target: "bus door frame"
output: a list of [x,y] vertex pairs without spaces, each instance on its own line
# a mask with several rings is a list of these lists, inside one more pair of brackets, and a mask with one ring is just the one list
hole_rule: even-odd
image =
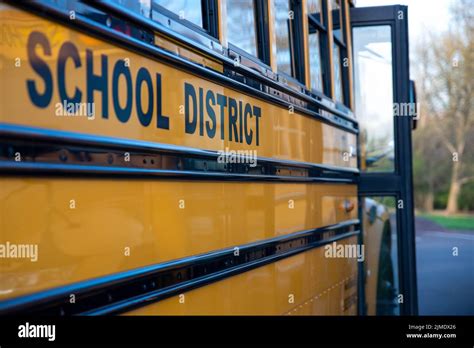
[[[394,116],[395,171],[390,173],[365,173],[361,171],[358,191],[360,203],[367,196],[394,196],[397,203],[402,199],[403,209],[396,209],[398,255],[399,294],[403,294],[403,301],[400,305],[400,315],[418,315],[416,260],[415,245],[414,210],[412,168],[412,141],[411,134],[413,122],[412,117]],[[393,98],[393,103],[407,103],[411,101],[409,69],[408,20],[407,6],[397,5],[393,6],[350,8],[351,30],[355,27],[361,27],[385,25],[390,25],[392,34]],[[364,265],[359,266],[359,314],[365,314],[365,280]],[[360,151],[358,161],[360,168]],[[360,215],[361,223],[364,216]],[[361,208],[359,214],[363,213]]]

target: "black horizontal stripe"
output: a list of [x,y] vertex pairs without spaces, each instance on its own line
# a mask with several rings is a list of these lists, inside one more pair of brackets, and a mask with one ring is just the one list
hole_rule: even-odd
[[[248,244],[141,268],[53,289],[0,302],[0,315],[10,314],[49,315],[93,315],[116,314],[131,310],[224,279],[335,241],[359,234],[359,220],[351,220],[338,224],[294,233]],[[75,303],[70,303],[71,294],[75,295]]]
[[[62,8],[58,5],[33,1],[29,2],[12,2],[12,5],[28,10],[37,15],[44,16],[51,20],[58,21],[67,26],[72,26],[88,35],[96,36],[105,40],[116,44],[127,50],[133,51],[171,65],[175,68],[179,68],[201,77],[242,92],[246,94],[286,108],[292,107],[295,111],[317,119],[325,123],[354,134],[358,134],[358,125],[357,120],[345,114],[341,111],[325,104],[333,102],[329,100],[325,102],[281,84],[242,65],[234,66],[234,61],[224,55],[217,55],[211,50],[206,50],[207,54],[214,56],[225,63],[225,74],[209,69],[171,52],[165,50],[144,39],[125,34],[109,27],[104,23],[99,22],[96,16],[88,17],[85,8],[89,5],[82,3],[76,8],[74,3],[67,3],[72,8]],[[142,26],[137,26],[134,22],[138,21],[137,15],[131,12],[127,15],[132,22],[124,22],[124,24],[131,26],[146,37],[153,37],[153,31],[163,31],[180,41],[186,40],[174,32],[165,29],[150,20],[144,18],[140,19]],[[111,3],[106,3],[115,13],[120,12],[120,7],[115,6]],[[76,10],[76,19],[70,20],[70,10]],[[120,20],[108,13],[103,13],[104,17]],[[94,8],[94,13],[101,10]]]
[[357,179],[358,169],[348,168],[253,156],[257,153],[246,153],[252,157],[241,156],[225,157],[226,152],[211,151],[172,145],[107,137],[0,123],[0,173],[37,175],[38,174],[52,175],[75,174],[79,176],[89,175],[110,176],[124,176],[133,178],[154,177],[178,179],[252,181],[355,183]]

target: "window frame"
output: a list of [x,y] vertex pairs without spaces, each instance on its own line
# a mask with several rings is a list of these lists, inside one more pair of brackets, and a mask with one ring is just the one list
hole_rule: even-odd
[[[230,51],[235,53],[244,58],[248,62],[240,62],[246,65],[256,65],[270,70],[270,52],[269,43],[268,8],[267,1],[252,0],[254,5],[254,15],[256,23],[256,43],[257,57],[232,43],[227,33],[227,47]],[[226,0],[226,6],[228,6],[230,0]],[[227,22],[223,23],[223,25],[227,26]],[[226,16],[225,21],[227,21],[228,15]]]
[[[308,20],[308,36],[307,40],[308,44],[308,54],[307,52],[308,60],[308,84],[307,88],[311,93],[319,95],[324,95],[325,88],[325,80],[327,80],[326,74],[324,66],[324,60],[323,56],[324,54],[322,38],[322,34],[321,30],[317,28]],[[313,67],[311,63],[310,35],[318,33],[319,47],[320,69],[319,73],[321,78],[321,90],[316,89],[312,86],[313,80],[312,75],[312,71]]]
[[206,36],[207,38],[218,41],[219,40],[218,9],[218,0],[201,0],[201,9],[203,26],[202,27],[186,19],[180,19],[178,14],[171,11],[161,5],[156,0],[151,0],[151,5],[150,9],[151,13],[150,19],[155,20],[153,17],[153,10],[181,25],[186,29],[182,30],[176,30],[181,34],[192,37],[196,35],[189,34],[189,29],[194,33],[198,33]]
[[[308,46],[309,44],[309,34],[317,31],[319,34],[321,62],[321,70],[323,91],[319,91],[310,87],[311,93],[321,96],[321,94],[327,97],[331,97],[331,65],[329,60],[330,56],[329,47],[329,28],[327,25],[328,21],[327,8],[327,0],[321,0],[321,13],[319,18],[308,12]],[[308,61],[310,52],[309,47],[308,48]],[[309,64],[309,68],[311,71],[311,64]],[[308,73],[311,74],[310,70]]]
[[[340,59],[340,65],[342,88],[342,102],[336,99],[335,95],[332,96],[333,101],[337,104],[341,104],[350,109],[349,73],[350,75],[349,66],[345,67],[344,62],[349,60],[347,29],[347,21],[346,12],[347,0],[340,0],[340,5],[339,9],[340,13],[337,23],[339,24],[339,29],[341,33],[342,40],[335,35],[334,30],[334,19],[332,16],[333,10],[331,9],[331,14],[332,24],[333,28],[331,28],[333,43],[333,45],[337,45],[339,47]],[[336,81],[333,73],[334,81],[334,93],[336,88]],[[334,68],[334,56],[332,64],[333,64],[332,68]],[[334,47],[329,48],[334,52]],[[327,0],[328,4],[331,0]],[[342,18],[342,24],[340,22]]]
[[[290,63],[293,76],[278,70],[277,64],[275,72],[278,76],[279,81],[288,84],[295,84],[301,87],[305,87],[306,76],[305,71],[305,65],[300,63],[297,67],[296,62],[304,62],[305,53],[304,52],[304,38],[305,38],[303,30],[303,13],[302,6],[303,4],[301,0],[287,0],[290,6],[289,7],[293,14],[293,18],[291,21],[290,43],[289,41],[290,49]],[[275,14],[272,15],[275,19]],[[273,13],[274,9],[272,9]]]

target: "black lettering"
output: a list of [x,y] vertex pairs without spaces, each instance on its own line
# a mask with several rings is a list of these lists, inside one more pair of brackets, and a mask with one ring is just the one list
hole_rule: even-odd
[[221,129],[221,140],[224,140],[224,117],[225,119],[224,111],[226,110],[224,110],[227,105],[227,98],[225,95],[217,94],[217,103],[220,107],[220,111]]
[[248,116],[253,117],[252,112],[252,108],[250,104],[248,102],[245,106],[244,116],[244,120],[245,136],[246,142],[249,146],[252,142],[253,136],[253,131],[251,128],[249,133],[248,129]]
[[259,107],[255,106],[253,106],[253,114],[256,118],[256,145],[259,146],[259,119],[261,116],[261,110]]
[[202,136],[204,135],[204,118],[203,103],[204,105],[203,98],[203,89],[201,88],[199,88],[199,135]]
[[243,122],[242,118],[243,108],[242,101],[239,101],[239,137],[240,135],[239,142],[242,143],[243,141]]
[[[195,90],[193,86],[189,83],[185,83],[185,88],[184,86],[185,92],[185,132],[189,134],[194,134],[195,130],[196,130],[197,120],[196,96]],[[189,109],[189,96],[192,100],[193,113],[192,120],[190,120]]]
[[210,122],[206,120],[206,127],[207,133],[210,138],[214,138],[216,131],[216,115],[214,110],[213,107],[211,107],[215,105],[215,100],[214,93],[210,90],[208,90],[206,94],[206,107],[207,113],[212,122],[212,127],[210,126]]
[[101,55],[101,74],[96,76],[93,72],[93,54],[91,50],[87,49],[86,52],[87,90],[87,101],[91,106],[94,101],[94,91],[100,91],[102,94],[102,117],[108,119],[108,85],[107,81],[108,77],[108,59],[106,55]]
[[[136,104],[137,114],[140,122],[144,127],[148,126],[151,122],[153,114],[153,89],[151,76],[147,69],[142,67],[138,71],[136,81],[136,90],[135,94],[136,98]],[[143,111],[142,104],[142,99],[141,86],[144,81],[147,86],[148,90],[148,109],[146,113]]]
[[229,140],[233,142],[233,133],[236,142],[240,140],[238,138],[237,123],[237,103],[235,99],[229,97]]
[[65,42],[61,47],[58,56],[57,72],[58,80],[58,89],[61,102],[74,103],[80,103],[82,98],[82,92],[76,86],[74,94],[72,97],[69,97],[66,90],[65,75],[65,70],[67,59],[70,58],[72,59],[76,68],[81,67],[81,62],[78,50],[74,44],[70,42]]
[[[124,60],[120,60],[116,62],[113,70],[112,85],[112,92],[113,104],[116,116],[121,122],[126,123],[129,119],[131,115],[132,107],[133,103],[132,94],[133,85],[132,84],[131,74],[129,68],[125,64]],[[119,97],[119,78],[122,74],[125,78],[127,91],[126,96],[126,104],[124,108],[120,108]]]
[[162,90],[161,75],[157,73],[156,76],[156,84],[157,90],[156,94],[157,108],[157,128],[164,129],[169,129],[169,117],[162,114]]
[[53,89],[52,74],[47,64],[36,54],[35,49],[37,45],[41,46],[45,55],[47,56],[51,56],[51,49],[50,44],[46,36],[40,32],[34,31],[29,35],[27,45],[27,55],[32,68],[43,80],[45,87],[43,94],[39,93],[36,86],[36,82],[33,80],[27,80],[27,89],[32,103],[38,107],[43,108],[47,107],[52,99]]

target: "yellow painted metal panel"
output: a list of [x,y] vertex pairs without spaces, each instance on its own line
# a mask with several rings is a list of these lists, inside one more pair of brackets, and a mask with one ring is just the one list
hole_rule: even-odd
[[[357,190],[355,185],[205,182],[141,180],[4,177],[0,179],[0,243],[38,244],[40,258],[35,262],[25,259],[0,259],[0,300],[121,271],[327,225],[357,217]],[[355,155],[346,160],[345,154],[356,148],[356,136],[339,129],[236,90],[222,86],[148,57],[144,57],[32,14],[1,4],[0,19],[8,35],[0,43],[0,122],[181,145],[212,150],[235,149],[254,149],[262,156],[356,168]],[[356,272],[355,260],[327,259],[318,248],[187,293],[186,300],[191,306],[176,306],[175,299],[169,299],[134,313],[200,314],[275,314],[354,313],[354,306],[344,313],[345,285]],[[199,114],[199,92],[217,94],[260,110],[260,119],[255,114],[248,121],[254,136],[249,144],[230,140],[227,116],[220,120],[218,106],[214,104],[216,136],[212,138],[204,128],[201,136],[198,128],[191,134],[185,132],[185,84],[190,84],[196,93],[195,107]],[[93,75],[100,75],[104,58],[107,62],[107,103],[101,104],[102,94],[94,90],[95,117],[58,116],[57,104],[62,102],[58,89],[58,55],[66,42],[77,49],[80,64],[76,66],[70,57],[65,61],[65,83],[68,96],[79,88],[84,103],[88,86],[87,60],[93,64]],[[119,62],[127,62],[133,84],[132,113],[127,121],[119,120],[115,111],[112,81],[113,72]],[[139,102],[147,111],[149,94],[144,86],[135,87],[139,69],[146,69],[153,78],[154,111],[150,125],[145,126],[139,121],[135,96],[138,89],[143,92]],[[28,81],[41,95],[47,89],[33,62],[44,62],[42,69],[51,73],[52,100],[44,107],[35,106],[28,88]],[[125,76],[120,76],[118,97],[119,107],[124,108],[126,98]],[[169,117],[169,129],[157,127],[157,108],[159,103],[163,116]],[[33,33],[47,42],[31,41]],[[295,303],[287,302],[290,293],[295,296]],[[209,121],[209,112],[204,104],[205,120]],[[161,79],[161,94],[158,90],[157,73]],[[350,212],[346,211],[347,202],[355,206]],[[155,93],[161,96],[161,104],[155,97]],[[161,37],[160,45],[168,45]],[[191,59],[201,59],[193,53]],[[104,118],[105,107],[110,111]],[[257,127],[260,138],[256,142]]]
[[[260,183],[200,182],[185,182],[138,180],[134,181],[97,179],[1,178],[0,183],[0,243],[37,244],[39,251],[38,261],[32,262],[28,259],[0,259],[0,299],[10,297],[138,267],[243,244],[303,230],[314,228],[356,218],[356,209],[346,213],[340,205],[341,200],[348,200],[356,204],[356,186],[348,185]],[[130,248],[130,256],[125,255],[125,248]],[[341,211],[337,214],[333,213],[334,208]],[[326,205],[332,209],[321,209]]]
[[164,36],[158,33],[154,34],[155,41],[155,45],[159,47],[163,48],[178,55],[178,56],[186,58],[196,63],[207,67],[222,73],[223,71],[223,65],[211,58],[195,52],[190,48],[183,46]]
[[[0,62],[1,68],[0,101],[1,105],[0,122],[142,140],[214,150],[257,150],[258,156],[286,159],[356,168],[357,164],[355,153],[346,161],[345,154],[356,148],[356,136],[299,113],[291,113],[288,109],[220,85],[154,60],[131,52],[53,22],[3,4],[0,11],[0,20],[6,31],[12,33],[10,39],[0,41]],[[77,48],[78,62],[76,67],[72,57],[63,54],[66,93],[70,98],[76,93],[82,93],[80,103],[87,103],[87,90],[93,86],[91,76],[87,74],[87,63],[93,67],[91,71],[97,78],[106,75],[106,103],[102,104],[102,91],[93,90],[95,117],[79,116],[61,116],[61,106],[64,102],[59,93],[59,53],[61,49],[69,53]],[[146,113],[150,107],[148,99],[150,92],[145,82],[137,88],[137,74],[144,69],[150,74],[153,112],[147,126],[143,125],[137,113],[136,93],[141,90],[140,104]],[[118,108],[126,108],[127,102],[131,102],[131,114],[119,119],[113,95],[114,85],[118,87]],[[53,90],[48,104],[40,107],[34,93],[48,96],[46,85]],[[235,101],[237,115],[236,128],[230,126],[230,100]],[[186,109],[192,120],[197,120],[196,129],[186,132],[185,123]],[[158,126],[158,106],[161,106],[161,116],[169,119],[169,129]],[[124,71],[130,71],[131,98],[127,98],[127,85]],[[196,99],[185,95],[185,84],[194,91]],[[221,107],[217,102],[218,95],[224,96],[228,106]],[[214,104],[206,99],[208,91],[216,99]],[[207,125],[216,132],[213,138],[207,130]],[[122,72],[117,79],[113,78],[115,69]],[[51,76],[51,83],[45,84],[45,75]],[[252,138],[247,142],[245,132],[252,133]],[[246,105],[253,110],[251,115],[245,112]],[[102,64],[107,61],[107,68],[102,72]],[[204,96],[200,103],[200,88]],[[213,123],[211,114],[213,109],[215,116]],[[240,139],[235,141],[236,132]],[[224,115],[221,119],[221,108]],[[120,69],[121,64],[127,64]]]
[[[356,315],[356,303],[344,310],[344,300],[355,294],[357,282],[352,281],[352,285],[345,289],[349,282],[357,277],[357,261],[350,259],[325,258],[324,253],[324,248],[318,248],[256,269],[183,294],[128,312],[128,315],[231,315],[274,315],[278,314],[299,315],[312,315],[316,314],[325,315]],[[344,244],[354,244],[358,241],[355,236],[337,243]]]

